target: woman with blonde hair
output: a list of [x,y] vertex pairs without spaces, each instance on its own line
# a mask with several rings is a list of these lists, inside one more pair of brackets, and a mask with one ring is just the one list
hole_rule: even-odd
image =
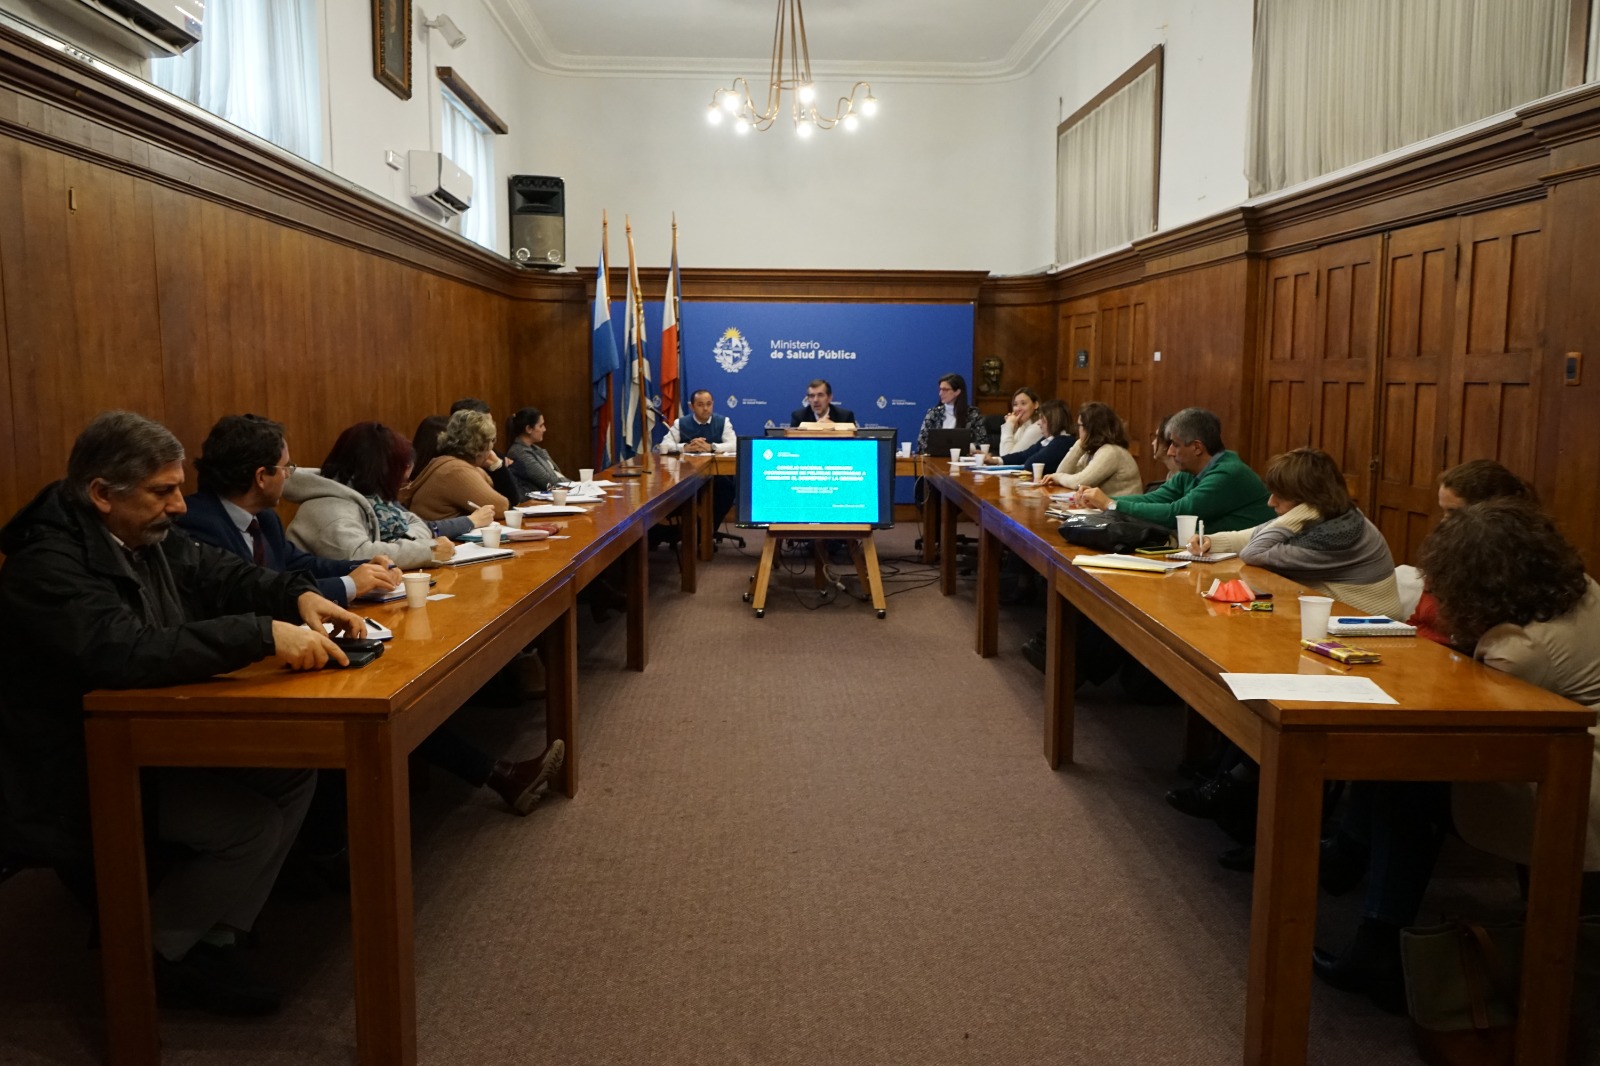
[[1039,441],[1046,431],[1040,416],[1040,402],[1036,393],[1031,387],[1023,386],[1014,392],[1011,402],[1011,411],[1006,415],[1001,431],[1001,437],[996,454],[1001,455],[1023,451]]
[[1073,489],[1098,487],[1109,496],[1134,495],[1144,490],[1137,462],[1129,450],[1127,432],[1122,420],[1108,404],[1090,401],[1080,408],[1077,424],[1077,439],[1056,471],[1045,478],[1046,483]]
[[439,452],[400,492],[400,503],[424,520],[433,521],[472,514],[485,506],[501,516],[511,504],[494,488],[487,468],[500,464],[493,450],[496,431],[491,415],[471,410],[461,410],[453,413],[439,439]]

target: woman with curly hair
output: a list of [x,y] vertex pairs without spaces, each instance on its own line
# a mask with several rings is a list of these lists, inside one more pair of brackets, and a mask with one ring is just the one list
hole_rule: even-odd
[[425,520],[432,521],[473,514],[483,508],[492,508],[492,515],[502,515],[511,503],[494,488],[487,468],[500,465],[493,449],[497,429],[491,415],[471,410],[461,410],[452,414],[439,440],[439,452],[400,492],[400,503]]
[[[1460,508],[1439,524],[1422,546],[1420,564],[1438,604],[1440,621],[1456,646],[1470,648],[1477,661],[1600,711],[1600,587],[1585,572],[1581,555],[1560,533],[1553,520],[1525,498],[1501,497]],[[1404,994],[1399,952],[1399,929],[1414,923],[1444,834],[1451,823],[1467,842],[1517,863],[1527,864],[1531,842],[1535,792],[1532,783],[1506,782],[1421,783],[1367,782],[1356,785],[1338,835],[1323,841],[1321,882],[1333,894],[1353,887],[1369,867],[1372,873],[1356,937],[1342,956],[1316,951],[1313,969],[1335,987],[1367,993],[1382,1007],[1403,1010]],[[1597,749],[1592,772],[1585,870],[1600,869],[1600,753]]]

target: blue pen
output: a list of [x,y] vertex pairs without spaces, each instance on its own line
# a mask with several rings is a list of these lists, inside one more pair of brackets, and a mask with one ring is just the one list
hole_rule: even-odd
[[1358,625],[1397,624],[1393,618],[1381,617],[1341,617],[1334,620],[1337,624]]

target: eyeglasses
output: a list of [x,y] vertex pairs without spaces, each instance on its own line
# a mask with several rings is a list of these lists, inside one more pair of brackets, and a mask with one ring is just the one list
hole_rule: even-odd
[[297,464],[289,463],[291,464],[279,464],[274,467],[275,470],[282,471],[285,477],[290,477],[296,472],[298,468]]

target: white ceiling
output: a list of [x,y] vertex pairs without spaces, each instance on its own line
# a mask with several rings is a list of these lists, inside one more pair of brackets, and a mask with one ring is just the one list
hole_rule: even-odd
[[[808,0],[803,9],[814,72],[868,78],[942,81],[1005,80],[1027,74],[1098,0]],[[484,0],[526,59],[538,69],[557,74],[620,77],[741,73],[764,76],[769,63],[778,0]]]

